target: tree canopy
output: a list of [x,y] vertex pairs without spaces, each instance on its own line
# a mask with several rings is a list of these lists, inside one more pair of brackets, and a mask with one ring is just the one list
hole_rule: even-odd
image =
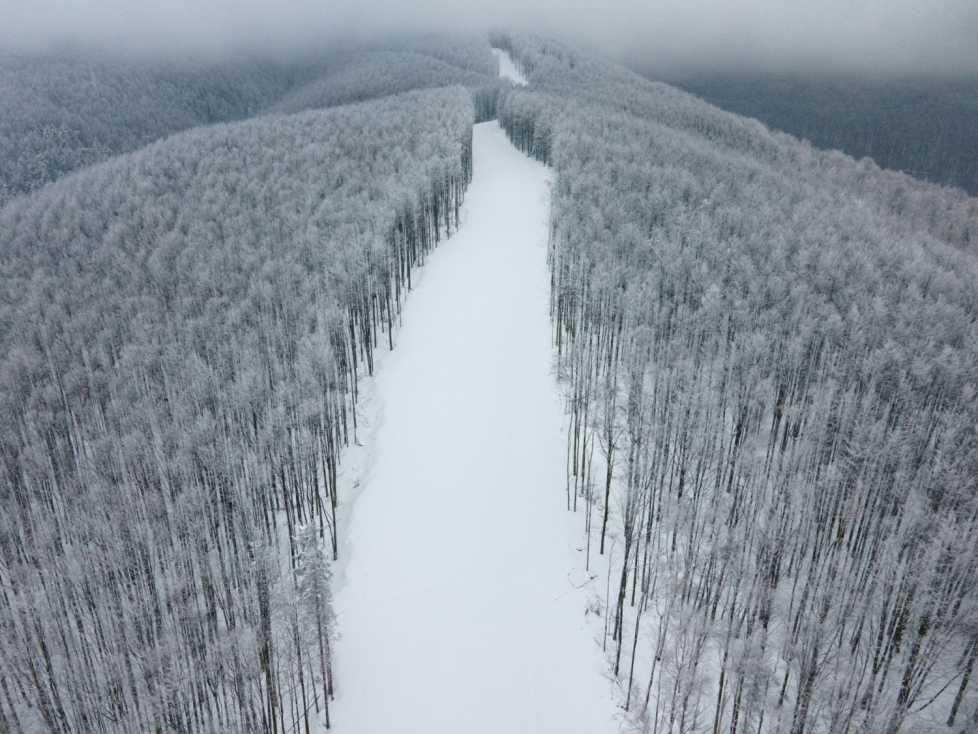
[[555,343],[568,406],[568,508],[584,507],[585,553],[609,553],[618,592],[606,611],[613,669],[625,688],[626,707],[652,731],[924,732],[972,716],[978,611],[978,496],[974,490],[978,457],[978,268],[975,246],[977,200],[803,143],[549,40],[511,33],[492,40],[515,55],[531,87],[507,91],[499,101],[499,119],[517,146],[554,167],[557,177],[552,203],[551,288]]

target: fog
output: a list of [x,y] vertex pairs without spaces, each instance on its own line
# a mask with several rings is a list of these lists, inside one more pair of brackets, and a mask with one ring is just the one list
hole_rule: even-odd
[[92,47],[144,54],[223,56],[243,52],[286,54],[353,40],[364,40],[394,32],[473,30],[497,27],[537,30],[592,44],[612,56],[647,67],[720,69],[741,68],[790,69],[892,73],[978,73],[978,2],[974,0],[540,0],[496,0],[492,2],[454,2],[438,0],[147,0],[0,0],[0,45],[9,50],[26,51],[68,46]]

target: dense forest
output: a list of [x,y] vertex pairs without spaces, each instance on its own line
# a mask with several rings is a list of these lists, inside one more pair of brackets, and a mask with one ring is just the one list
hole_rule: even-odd
[[874,79],[868,78],[711,74],[691,74],[670,74],[661,78],[732,112],[756,118],[771,126],[810,141],[819,148],[840,150],[856,158],[868,156],[881,166],[949,186],[957,187],[978,196],[978,148],[975,144],[975,131],[978,127],[978,79]]
[[[0,718],[1,732],[308,732],[330,723],[336,635],[331,579],[345,519],[344,450],[362,437],[361,379],[374,373],[377,350],[394,349],[403,302],[433,248],[462,224],[461,205],[473,173],[472,124],[496,117],[515,146],[553,169],[548,267],[555,364],[567,413],[566,484],[554,500],[575,515],[591,598],[587,612],[621,693],[625,729],[647,732],[966,734],[978,726],[978,199],[779,132],[555,41],[517,32],[489,36],[423,36],[330,51],[303,61],[182,65],[73,57],[0,59],[0,229]],[[512,56],[529,86],[500,83],[489,41]]]
[[439,240],[458,225],[460,201],[471,174],[472,95],[456,87],[391,97],[379,101],[190,131],[63,179],[0,210],[0,355],[0,416],[0,503],[0,726],[1,731],[309,731],[310,716],[327,718],[332,687],[329,564],[336,552],[337,464],[342,447],[357,438],[357,377],[372,372],[374,349],[389,346],[413,272]]
[[0,162],[0,207],[11,198],[34,190],[70,172],[117,155],[137,149],[167,135],[202,125],[245,119],[260,114],[304,111],[419,89],[458,84],[474,89],[486,87],[477,102],[483,120],[494,116],[496,69],[483,37],[459,34],[390,39],[382,45],[355,49],[333,48],[296,60],[245,59],[225,62],[130,60],[105,54],[67,53],[55,56],[0,54]]
[[487,64],[481,71],[451,64],[435,56],[411,51],[378,50],[357,52],[335,59],[327,72],[291,91],[270,108],[271,112],[295,112],[363,101],[417,89],[454,85],[464,85],[472,91],[476,107],[476,121],[495,118],[495,103],[500,87],[494,68]]
[[975,256],[978,201],[835,153],[827,153],[547,39],[502,33],[492,43],[510,52],[530,81],[529,90],[510,90],[499,102],[499,119],[516,145],[555,168],[550,256],[554,340],[569,414],[566,506],[581,515],[582,547],[593,573],[608,573],[608,598],[596,600],[613,674],[621,681],[625,708],[644,732],[881,732],[972,731],[978,722],[978,688],[973,672],[978,649],[978,500],[974,482],[978,465],[978,261]]
[[44,57],[0,55],[0,152],[0,205],[13,196],[31,191],[65,174],[122,152],[132,151],[168,134],[200,125],[246,118],[270,104],[305,76],[300,67],[268,62],[212,63],[158,63],[86,56]]
[[[802,177],[814,184],[853,197],[887,217],[888,226],[897,227],[906,234],[929,234],[972,252],[978,252],[978,200],[960,191],[928,183],[904,174],[883,169],[868,159],[855,160],[837,151],[822,151],[790,135],[767,129],[761,122],[723,111],[680,89],[658,82],[650,82],[624,68],[598,58],[579,54],[550,40],[541,52],[520,62],[527,71],[538,70],[538,77],[548,78],[546,84],[536,82],[545,91],[592,104],[674,130],[703,137],[719,150],[768,166],[789,177]],[[545,120],[537,146],[547,146]],[[572,75],[561,72],[568,67]]]

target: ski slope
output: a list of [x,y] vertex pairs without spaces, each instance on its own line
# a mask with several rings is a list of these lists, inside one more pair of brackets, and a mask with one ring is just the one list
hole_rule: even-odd
[[619,731],[612,685],[602,674],[604,660],[586,625],[585,598],[567,576],[577,554],[572,517],[564,512],[562,411],[552,370],[546,254],[549,172],[514,149],[495,121],[474,127],[474,179],[467,194],[462,230],[435,250],[407,303],[396,349],[386,357],[373,385],[376,416],[368,438],[369,456],[353,507],[335,596],[341,636],[336,645],[337,694],[334,724],[342,734],[605,734]]
[[497,59],[499,64],[499,76],[509,80],[518,86],[528,86],[528,81],[515,64],[512,58],[506,51],[493,47],[492,52]]

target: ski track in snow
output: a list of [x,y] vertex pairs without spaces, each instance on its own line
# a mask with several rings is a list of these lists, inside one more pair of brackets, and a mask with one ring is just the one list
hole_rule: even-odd
[[499,64],[499,76],[509,80],[518,86],[527,86],[529,82],[516,66],[511,57],[505,50],[494,48],[491,50],[498,60]]
[[361,488],[352,507],[336,591],[340,638],[336,644],[335,729],[343,734],[609,734],[620,729],[614,686],[602,673],[606,665],[585,618],[585,593],[571,584],[569,571],[577,562],[573,516],[565,510],[562,410],[552,365],[546,258],[550,172],[517,151],[494,120],[474,128],[474,177],[467,194],[461,230],[431,254],[422,279],[407,300],[397,342],[375,377],[376,422]]

